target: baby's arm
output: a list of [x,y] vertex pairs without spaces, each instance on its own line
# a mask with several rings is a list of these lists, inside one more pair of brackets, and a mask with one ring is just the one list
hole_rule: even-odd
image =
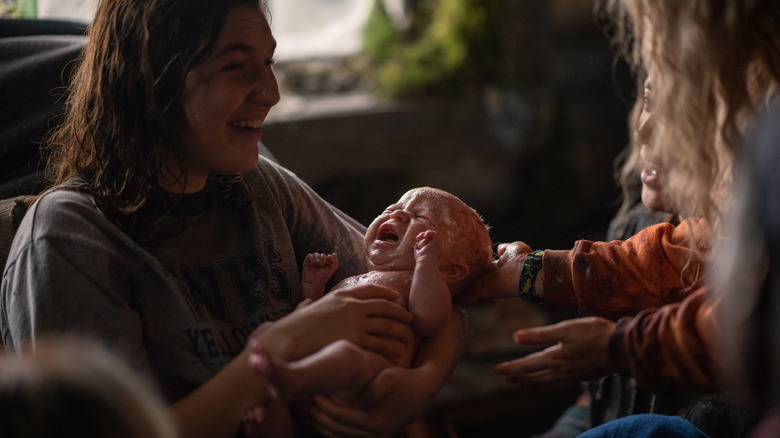
[[323,296],[325,291],[325,285],[338,267],[338,258],[336,254],[311,253],[305,257],[302,270],[301,284],[303,291],[303,298],[309,298],[313,300],[317,300]]
[[452,306],[451,293],[448,285],[439,268],[439,259],[443,252],[443,246],[439,234],[432,230],[418,234],[415,249],[415,266],[409,298],[409,311],[414,315],[413,328],[417,334],[428,337],[435,335],[448,321]]

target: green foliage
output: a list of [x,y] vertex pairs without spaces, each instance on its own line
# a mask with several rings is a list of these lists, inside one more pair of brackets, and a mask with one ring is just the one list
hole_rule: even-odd
[[396,30],[390,18],[385,11],[381,4],[381,1],[377,0],[374,3],[366,24],[363,38],[364,52],[374,59],[381,60],[385,60],[389,58],[392,50],[399,42],[400,35]]
[[4,0],[0,0],[0,18],[20,18],[20,13],[18,4],[14,1]]
[[485,54],[500,56],[500,35],[495,33],[496,26],[501,26],[501,0],[422,0],[415,3],[414,20],[409,28],[402,33],[394,28],[391,20],[384,11],[379,0],[375,0],[374,8],[364,34],[364,50],[375,67],[375,78],[377,90],[380,94],[390,96],[410,96],[426,94],[452,94],[460,91],[464,83],[494,81],[499,80],[495,62],[484,62]]

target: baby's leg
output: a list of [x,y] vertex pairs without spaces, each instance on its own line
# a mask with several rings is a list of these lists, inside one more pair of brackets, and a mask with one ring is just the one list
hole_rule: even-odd
[[259,346],[250,353],[250,365],[267,377],[279,391],[283,400],[299,400],[317,394],[337,394],[342,398],[351,398],[375,377],[378,372],[389,366],[393,366],[387,359],[375,353],[361,349],[350,341],[340,340],[328,345],[316,353],[300,360],[288,363],[275,359]]
[[306,256],[303,264],[301,281],[303,292],[303,297],[315,300],[321,298],[324,294],[326,284],[338,267],[338,259],[336,254],[311,253]]

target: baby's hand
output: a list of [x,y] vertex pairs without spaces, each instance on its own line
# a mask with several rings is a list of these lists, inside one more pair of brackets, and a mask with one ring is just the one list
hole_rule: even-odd
[[338,265],[338,259],[336,253],[329,254],[319,253],[310,253],[305,257],[303,266],[305,270],[306,268],[315,269],[330,268],[330,266],[336,264],[332,268],[334,272]]
[[443,254],[443,245],[437,232],[433,230],[428,230],[420,233],[416,236],[417,242],[415,246],[415,259],[426,256],[431,256],[438,259]]
[[303,263],[301,281],[305,298],[316,300],[324,294],[325,289],[325,285],[338,267],[338,258],[336,254],[311,253],[306,256]]

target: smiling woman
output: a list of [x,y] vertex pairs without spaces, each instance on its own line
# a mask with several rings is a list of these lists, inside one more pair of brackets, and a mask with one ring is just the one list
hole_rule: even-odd
[[[400,357],[412,339],[412,314],[396,303],[399,293],[379,285],[359,285],[332,293],[304,308],[300,273],[306,253],[337,249],[342,260],[327,286],[366,270],[361,239],[365,228],[332,206],[289,171],[257,155],[263,120],[280,97],[272,68],[276,44],[265,16],[265,4],[256,0],[102,0],[87,31],[88,40],[70,86],[64,120],[48,141],[53,184],[30,207],[15,236],[0,288],[0,328],[6,348],[14,351],[48,333],[82,333],[105,345],[158,386],[183,437],[231,437],[240,431],[244,414],[252,406],[268,404],[271,392],[267,379],[249,366],[250,340],[285,362],[306,357],[336,341],[350,339],[356,346],[388,358]],[[328,436],[375,436],[398,433],[426,410],[464,349],[463,318],[450,318],[440,334],[421,343],[415,369],[390,370],[351,407],[321,401],[303,407],[308,427]]]
[[[257,163],[258,155],[257,144],[262,138],[262,125],[271,107],[279,102],[279,91],[277,82],[272,70],[274,52],[276,44],[264,15],[256,7],[242,6],[230,11],[225,18],[224,31],[220,33],[212,51],[201,64],[187,74],[183,96],[186,119],[182,136],[183,168],[177,168],[178,163],[170,162],[166,168],[166,182],[170,191],[188,193],[198,192],[204,188],[209,175],[244,172],[250,169]],[[187,182],[183,188],[181,182]]]

